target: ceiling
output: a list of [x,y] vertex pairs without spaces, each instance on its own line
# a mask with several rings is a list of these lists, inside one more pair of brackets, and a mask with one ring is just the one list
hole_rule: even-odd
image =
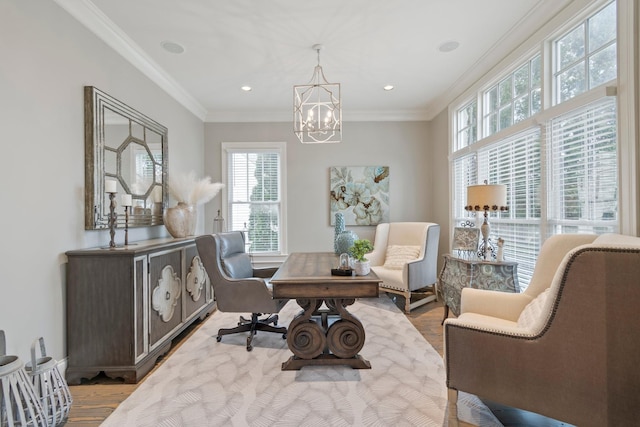
[[[469,86],[567,4],[571,0],[346,0],[55,0],[64,8],[205,122],[292,121],[293,84],[308,84],[318,59],[313,44],[322,44],[320,63],[329,82],[341,84],[344,120],[430,120],[460,94],[459,89]],[[169,52],[161,45],[167,41],[181,45],[185,52],[178,54]],[[440,52],[439,47],[453,40],[460,46],[451,52]],[[393,91],[382,90],[384,85],[394,85]],[[245,84],[253,89],[247,92],[240,90]]]

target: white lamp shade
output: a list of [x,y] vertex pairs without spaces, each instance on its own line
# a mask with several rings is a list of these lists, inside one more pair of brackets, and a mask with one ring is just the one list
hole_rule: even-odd
[[506,186],[499,184],[483,184],[479,185],[467,186],[467,203],[466,210],[507,210],[507,199]]

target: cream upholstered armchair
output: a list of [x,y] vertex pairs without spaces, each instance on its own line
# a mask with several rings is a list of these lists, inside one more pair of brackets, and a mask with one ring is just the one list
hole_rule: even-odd
[[640,405],[640,370],[638,364],[640,349],[640,238],[616,234],[594,235],[567,234],[550,237],[543,245],[529,287],[521,294],[467,288],[462,291],[461,314],[457,319],[447,319],[444,324],[444,336],[447,385],[449,392],[449,425],[457,425],[457,391],[465,391],[495,402],[541,414],[562,421],[581,426],[610,426],[637,425]]
[[424,222],[397,222],[379,224],[376,229],[374,243],[374,250],[366,256],[370,263],[372,269],[382,281],[380,290],[403,295],[405,299],[405,311],[407,312],[420,305],[425,304],[436,299],[435,285],[437,278],[437,263],[440,226],[434,223]]

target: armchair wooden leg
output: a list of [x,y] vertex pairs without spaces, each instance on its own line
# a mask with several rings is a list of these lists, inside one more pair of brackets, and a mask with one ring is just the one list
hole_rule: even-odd
[[454,389],[448,389],[448,427],[459,427],[458,412],[457,407],[458,395],[458,391]]

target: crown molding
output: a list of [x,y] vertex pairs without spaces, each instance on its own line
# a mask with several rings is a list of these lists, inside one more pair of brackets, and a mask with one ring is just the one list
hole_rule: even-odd
[[[293,119],[291,110],[283,111],[225,111],[209,112],[204,120],[205,122],[214,123],[235,123],[292,122]],[[374,111],[347,111],[343,110],[343,122],[365,122],[376,121],[380,122],[401,121],[427,121],[427,115],[425,111],[398,110]]]
[[165,71],[154,61],[130,38],[89,0],[54,0],[56,3],[91,31],[151,80],[159,86],[178,102],[200,119],[204,121],[207,115],[207,110]]

